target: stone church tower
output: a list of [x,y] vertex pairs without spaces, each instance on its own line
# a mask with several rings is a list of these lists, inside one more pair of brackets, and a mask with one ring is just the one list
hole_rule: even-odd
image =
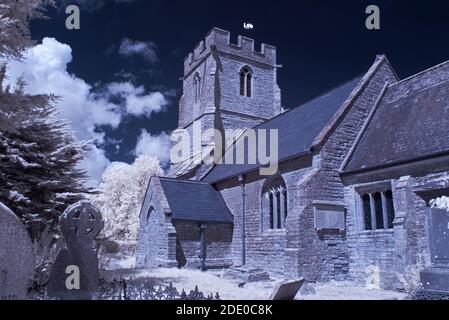
[[[219,129],[222,133],[226,130],[244,130],[270,119],[281,112],[281,105],[280,90],[277,84],[276,48],[270,45],[262,44],[259,52],[255,50],[254,40],[242,36],[238,36],[238,44],[230,44],[230,32],[216,28],[213,28],[208,34],[194,49],[184,61],[183,94],[179,103],[179,128],[186,129],[192,135],[194,123],[204,131],[208,129]],[[193,169],[189,166],[184,165],[181,171],[178,164],[171,169],[171,176],[185,176]],[[192,155],[198,154],[199,150],[192,149]],[[224,140],[221,145],[225,145]]]

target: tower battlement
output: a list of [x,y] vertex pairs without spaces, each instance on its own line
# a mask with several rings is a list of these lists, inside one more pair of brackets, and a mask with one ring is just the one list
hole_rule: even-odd
[[207,34],[205,39],[201,41],[195,46],[193,51],[184,59],[184,76],[188,75],[203,59],[211,53],[211,48],[215,48],[217,51],[233,55],[240,56],[244,58],[253,60],[260,63],[272,65],[272,66],[276,65],[276,47],[263,43],[261,44],[260,51],[255,51],[255,42],[253,39],[239,35],[238,38],[238,44],[234,44],[230,43],[230,32],[218,28],[214,28]]

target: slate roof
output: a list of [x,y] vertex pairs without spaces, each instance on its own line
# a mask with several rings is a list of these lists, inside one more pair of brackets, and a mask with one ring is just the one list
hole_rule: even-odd
[[[202,155],[208,155],[213,150],[213,146],[203,146],[202,153],[201,151],[193,155],[182,163],[172,164],[171,165],[168,172],[167,172],[166,176],[172,178],[176,178],[184,175],[191,172],[195,167],[200,166],[200,164],[203,160]],[[235,135],[238,136],[244,132],[243,128]],[[226,145],[226,149],[230,146],[232,142],[230,142]]]
[[165,178],[160,177],[159,179],[165,195],[171,210],[173,219],[182,220],[210,222],[223,223],[233,223],[233,218],[224,201],[219,192],[214,189],[210,184],[203,182]]
[[[359,83],[362,77],[358,77],[308,102],[303,105],[290,110],[255,127],[255,129],[278,129],[279,137],[279,162],[304,153],[309,151],[314,140],[325,127],[336,112],[347,99]],[[221,164],[217,165],[205,176],[203,180],[211,183],[252,171],[260,167],[261,163],[249,164],[245,157],[245,164]],[[267,130],[267,140],[269,135]],[[235,157],[234,145],[233,153]]]
[[348,161],[343,171],[350,171],[367,170],[382,166],[393,165],[449,151],[449,61],[389,86]]

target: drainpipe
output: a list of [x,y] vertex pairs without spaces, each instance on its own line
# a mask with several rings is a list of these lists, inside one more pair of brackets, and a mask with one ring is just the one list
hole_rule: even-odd
[[201,223],[199,224],[200,232],[200,253],[199,257],[200,261],[200,270],[202,271],[206,271],[206,262],[205,264],[206,258],[206,241],[205,237],[206,225],[205,223]]
[[245,206],[245,199],[246,195],[245,192],[245,178],[243,175],[239,175],[238,179],[241,184],[242,196],[241,220],[241,241],[242,245],[241,252],[241,262],[242,266],[246,265],[246,227]]

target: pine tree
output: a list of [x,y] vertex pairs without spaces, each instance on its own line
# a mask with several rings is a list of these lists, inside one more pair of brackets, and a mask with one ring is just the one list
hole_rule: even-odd
[[[70,131],[67,123],[57,119],[55,105],[57,97],[45,95],[29,95],[24,93],[25,84],[20,79],[13,89],[8,86],[4,88],[5,66],[0,66],[0,200],[12,209],[19,216],[29,229],[32,238],[37,239],[44,230],[55,235],[58,218],[67,206],[83,198],[90,190],[82,185],[86,174],[76,167],[88,147],[86,143],[77,142]],[[21,59],[25,50],[33,44],[28,23],[33,19],[45,18],[45,9],[50,5],[54,5],[54,0],[0,0],[0,60]]]
[[[24,85],[20,80],[13,91],[10,87],[2,89],[0,84],[0,201],[12,208],[28,227],[33,238],[37,238],[44,229],[55,231],[58,219],[67,206],[83,198],[90,190],[84,187],[85,173],[76,167],[88,147],[87,143],[76,141],[70,131],[67,123],[57,119],[55,105],[57,101],[56,97],[45,95],[28,95],[23,92]],[[0,72],[0,83],[2,83],[5,72],[4,66]]]
[[33,19],[45,18],[45,8],[48,6],[54,6],[55,2],[52,0],[0,0],[0,58],[13,59],[20,59],[25,49],[33,44],[30,34],[29,25],[30,20]]
[[0,0],[0,200],[12,209],[20,217],[27,227],[33,240],[33,246],[36,256],[36,270],[33,287],[40,288],[48,281],[50,271],[59,247],[57,224],[59,217],[67,206],[85,197],[91,190],[84,187],[85,173],[76,167],[88,147],[87,143],[76,142],[67,123],[56,119],[56,97],[45,95],[29,95],[24,93],[25,84],[20,79],[13,88],[3,86],[5,75],[5,66],[1,66],[1,62],[6,62],[12,59],[21,60],[25,50],[33,44],[29,28],[29,21],[34,18],[45,18],[44,11],[47,6],[55,4],[53,0]]

